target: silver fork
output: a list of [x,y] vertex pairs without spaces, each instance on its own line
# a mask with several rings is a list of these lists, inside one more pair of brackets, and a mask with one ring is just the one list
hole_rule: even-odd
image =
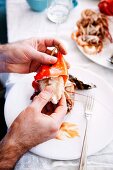
[[93,108],[94,102],[94,97],[92,96],[87,96],[87,98],[85,110],[85,114],[86,124],[84,137],[82,149],[80,160],[79,166],[79,170],[87,170],[87,134],[89,121],[92,115]]

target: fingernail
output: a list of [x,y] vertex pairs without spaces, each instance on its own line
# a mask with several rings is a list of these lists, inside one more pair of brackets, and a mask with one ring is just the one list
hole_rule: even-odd
[[56,63],[57,62],[57,58],[52,56],[50,60],[52,63]]

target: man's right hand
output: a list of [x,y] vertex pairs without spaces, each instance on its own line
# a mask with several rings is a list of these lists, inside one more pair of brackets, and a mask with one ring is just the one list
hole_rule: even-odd
[[[0,145],[0,170],[2,166],[2,170],[3,169],[2,165],[6,166],[13,167],[18,159],[28,150],[37,145],[43,142],[53,138],[56,136],[65,115],[67,111],[66,101],[65,96],[63,96],[54,112],[50,115],[47,115],[41,112],[44,107],[48,102],[52,96],[52,91],[48,86],[46,89],[42,91],[39,95],[34,98],[32,103],[23,111],[20,114],[13,123],[10,128],[7,134],[3,140]],[[10,154],[7,153],[9,152]],[[6,163],[7,160],[7,165]]]

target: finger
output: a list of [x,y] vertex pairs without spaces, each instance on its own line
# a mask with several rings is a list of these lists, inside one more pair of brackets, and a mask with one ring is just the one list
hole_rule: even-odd
[[45,46],[47,47],[51,47],[55,46],[53,47],[57,46],[58,47],[60,52],[65,55],[67,54],[66,48],[64,46],[61,42],[55,39],[46,39],[45,42]]
[[[30,68],[29,68],[29,72],[37,72],[38,69],[39,69],[40,64],[43,64],[45,62],[41,61],[41,63],[40,63],[40,61],[39,62],[37,61],[38,59],[37,60],[36,59],[32,61],[31,61]],[[67,66],[67,69],[69,69],[70,68],[70,64],[65,60],[65,62]],[[52,51],[51,50],[46,50],[46,53],[50,55]],[[57,57],[57,54],[55,53],[54,56]],[[48,60],[46,64],[48,64]],[[49,62],[49,64],[52,64]],[[42,60],[42,59],[41,60]],[[53,64],[54,64],[54,63]]]
[[58,106],[55,110],[55,111],[51,116],[55,121],[56,122],[60,125],[58,126],[60,126],[63,120],[65,115],[66,115],[67,111],[67,108],[66,99],[64,95],[63,96],[60,101]]
[[51,87],[48,86],[41,92],[40,93],[38,96],[35,96],[31,105],[35,107],[36,109],[41,111],[45,105],[49,102],[52,96],[53,92],[53,89],[52,91]]

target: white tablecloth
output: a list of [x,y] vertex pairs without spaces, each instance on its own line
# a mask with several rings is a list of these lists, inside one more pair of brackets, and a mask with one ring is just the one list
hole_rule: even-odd
[[[89,60],[82,55],[79,51],[76,46],[73,42],[70,37],[73,30],[74,30],[76,21],[80,10],[86,8],[90,8],[95,7],[95,5],[99,2],[95,0],[79,0],[79,6],[71,11],[70,15],[65,23],[62,24],[58,26],[51,22],[47,19],[46,11],[42,12],[43,13],[38,13],[31,11],[28,5],[25,0],[7,0],[7,11],[8,33],[8,40],[9,42],[13,42],[22,39],[28,38],[33,36],[42,37],[56,37],[62,41],[66,46],[68,51],[67,60],[71,65],[71,67],[81,66],[82,67],[88,70],[90,70],[100,75],[101,76],[108,82],[113,86],[113,71],[98,65]],[[15,169],[18,170],[32,170],[30,169],[37,170],[42,170],[46,169],[51,170],[49,169],[56,170],[67,170],[74,170],[76,165],[76,168],[78,164],[78,160],[70,161],[55,161],[37,156],[32,154],[28,152],[21,158],[17,165]],[[107,147],[98,153],[88,158],[88,169],[93,170],[109,170],[113,169],[113,142],[107,146]],[[6,82],[7,87],[11,87],[14,83],[18,81],[18,76],[21,77],[20,75],[10,74]]]

